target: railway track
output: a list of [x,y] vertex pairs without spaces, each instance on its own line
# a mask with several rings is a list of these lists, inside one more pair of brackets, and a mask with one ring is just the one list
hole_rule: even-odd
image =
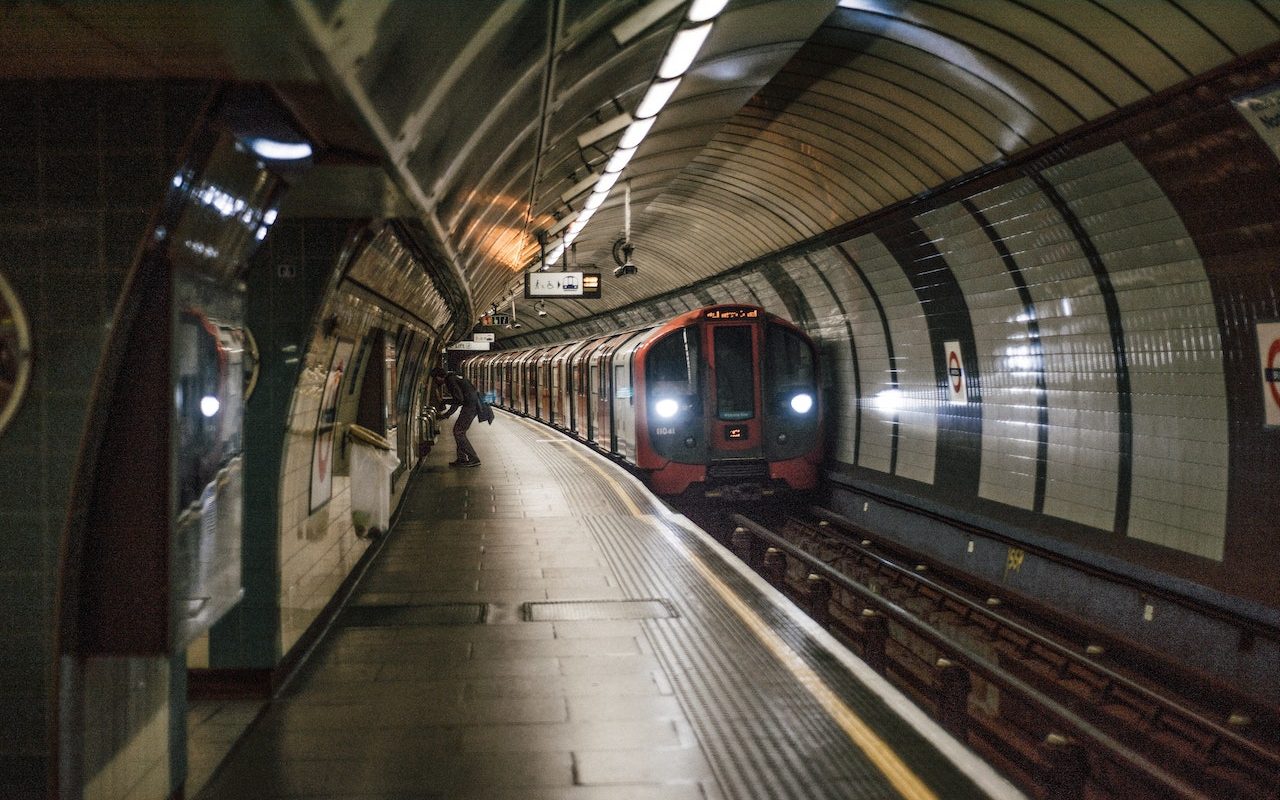
[[730,543],[736,553],[799,603],[956,735],[1034,796],[1048,800],[1159,797],[1280,800],[1280,755],[1267,723],[1239,713],[1223,715],[1211,699],[1180,696],[1142,675],[1149,666],[1116,664],[1091,631],[1066,627],[1059,618],[1047,621],[1019,607],[1015,599],[995,597],[937,568],[885,550],[840,517],[816,508],[815,514],[756,520],[734,513]]

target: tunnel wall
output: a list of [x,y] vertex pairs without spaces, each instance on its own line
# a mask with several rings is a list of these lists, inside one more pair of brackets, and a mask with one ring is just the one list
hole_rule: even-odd
[[[1274,184],[1280,176],[1276,158],[1231,103],[1232,96],[1274,83],[1278,66],[1269,60],[1224,71],[1162,95],[1007,166],[678,293],[526,339],[522,343],[625,327],[712,302],[752,302],[796,321],[821,343],[829,387],[829,476],[835,485],[902,501],[1223,607],[1274,624],[1277,602],[1271,587],[1280,554],[1270,543],[1266,519],[1274,516],[1278,429],[1265,426],[1256,324],[1278,318]],[[961,392],[952,393],[950,367],[963,369]]]
[[[0,536],[5,554],[0,577],[0,704],[5,716],[5,735],[0,743],[0,796],[42,796],[41,788],[51,786],[57,749],[51,737],[59,713],[56,689],[60,574],[65,526],[82,514],[88,498],[71,496],[85,430],[101,423],[89,405],[100,363],[114,333],[113,320],[140,242],[209,92],[208,85],[157,81],[0,81],[0,268],[12,283],[33,325],[34,363],[30,393],[0,440]],[[171,732],[166,715],[171,691],[170,661],[162,657],[91,658],[73,671],[91,693],[92,702],[62,723],[84,728],[86,750],[71,772],[113,770],[105,795],[124,799],[134,790],[169,793]]]

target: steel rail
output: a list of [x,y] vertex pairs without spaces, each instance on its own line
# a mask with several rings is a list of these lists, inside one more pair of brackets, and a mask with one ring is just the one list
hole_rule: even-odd
[[1061,721],[1069,728],[1113,757],[1160,784],[1175,796],[1187,800],[1211,800],[1208,796],[1115,739],[1025,682],[953,641],[940,631],[895,603],[875,593],[773,532],[739,514],[732,514],[731,519],[737,524],[808,566],[815,572],[841,588],[861,598],[926,640],[953,656],[954,660],[993,683],[1011,691]]
[[[1076,665],[1106,679],[1119,687],[1130,691],[1197,726],[1238,747],[1245,752],[1262,760],[1273,769],[1280,769],[1280,753],[1275,753],[1166,696],[1162,695],[1047,637],[911,570],[901,566],[853,542],[839,542],[841,546],[853,549],[892,571],[923,585],[1047,649],[1067,659]],[[818,515],[847,528],[850,532],[861,533],[857,526],[824,509],[814,508]]]

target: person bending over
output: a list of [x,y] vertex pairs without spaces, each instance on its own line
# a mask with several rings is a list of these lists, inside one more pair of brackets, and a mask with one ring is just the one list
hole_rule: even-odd
[[455,411],[459,411],[459,416],[453,427],[453,434],[456,444],[456,460],[449,463],[449,467],[460,467],[464,468],[479,467],[481,462],[467,437],[467,431],[480,413],[480,400],[477,390],[465,376],[437,367],[432,370],[431,374],[436,383],[449,397],[449,405],[438,419],[449,418]]

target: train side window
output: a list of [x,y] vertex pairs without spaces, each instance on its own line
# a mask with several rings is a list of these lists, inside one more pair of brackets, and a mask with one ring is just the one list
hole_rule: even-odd
[[717,326],[712,330],[714,335],[717,415],[718,419],[731,421],[751,419],[755,412],[755,373],[752,352],[752,327],[744,325]]

